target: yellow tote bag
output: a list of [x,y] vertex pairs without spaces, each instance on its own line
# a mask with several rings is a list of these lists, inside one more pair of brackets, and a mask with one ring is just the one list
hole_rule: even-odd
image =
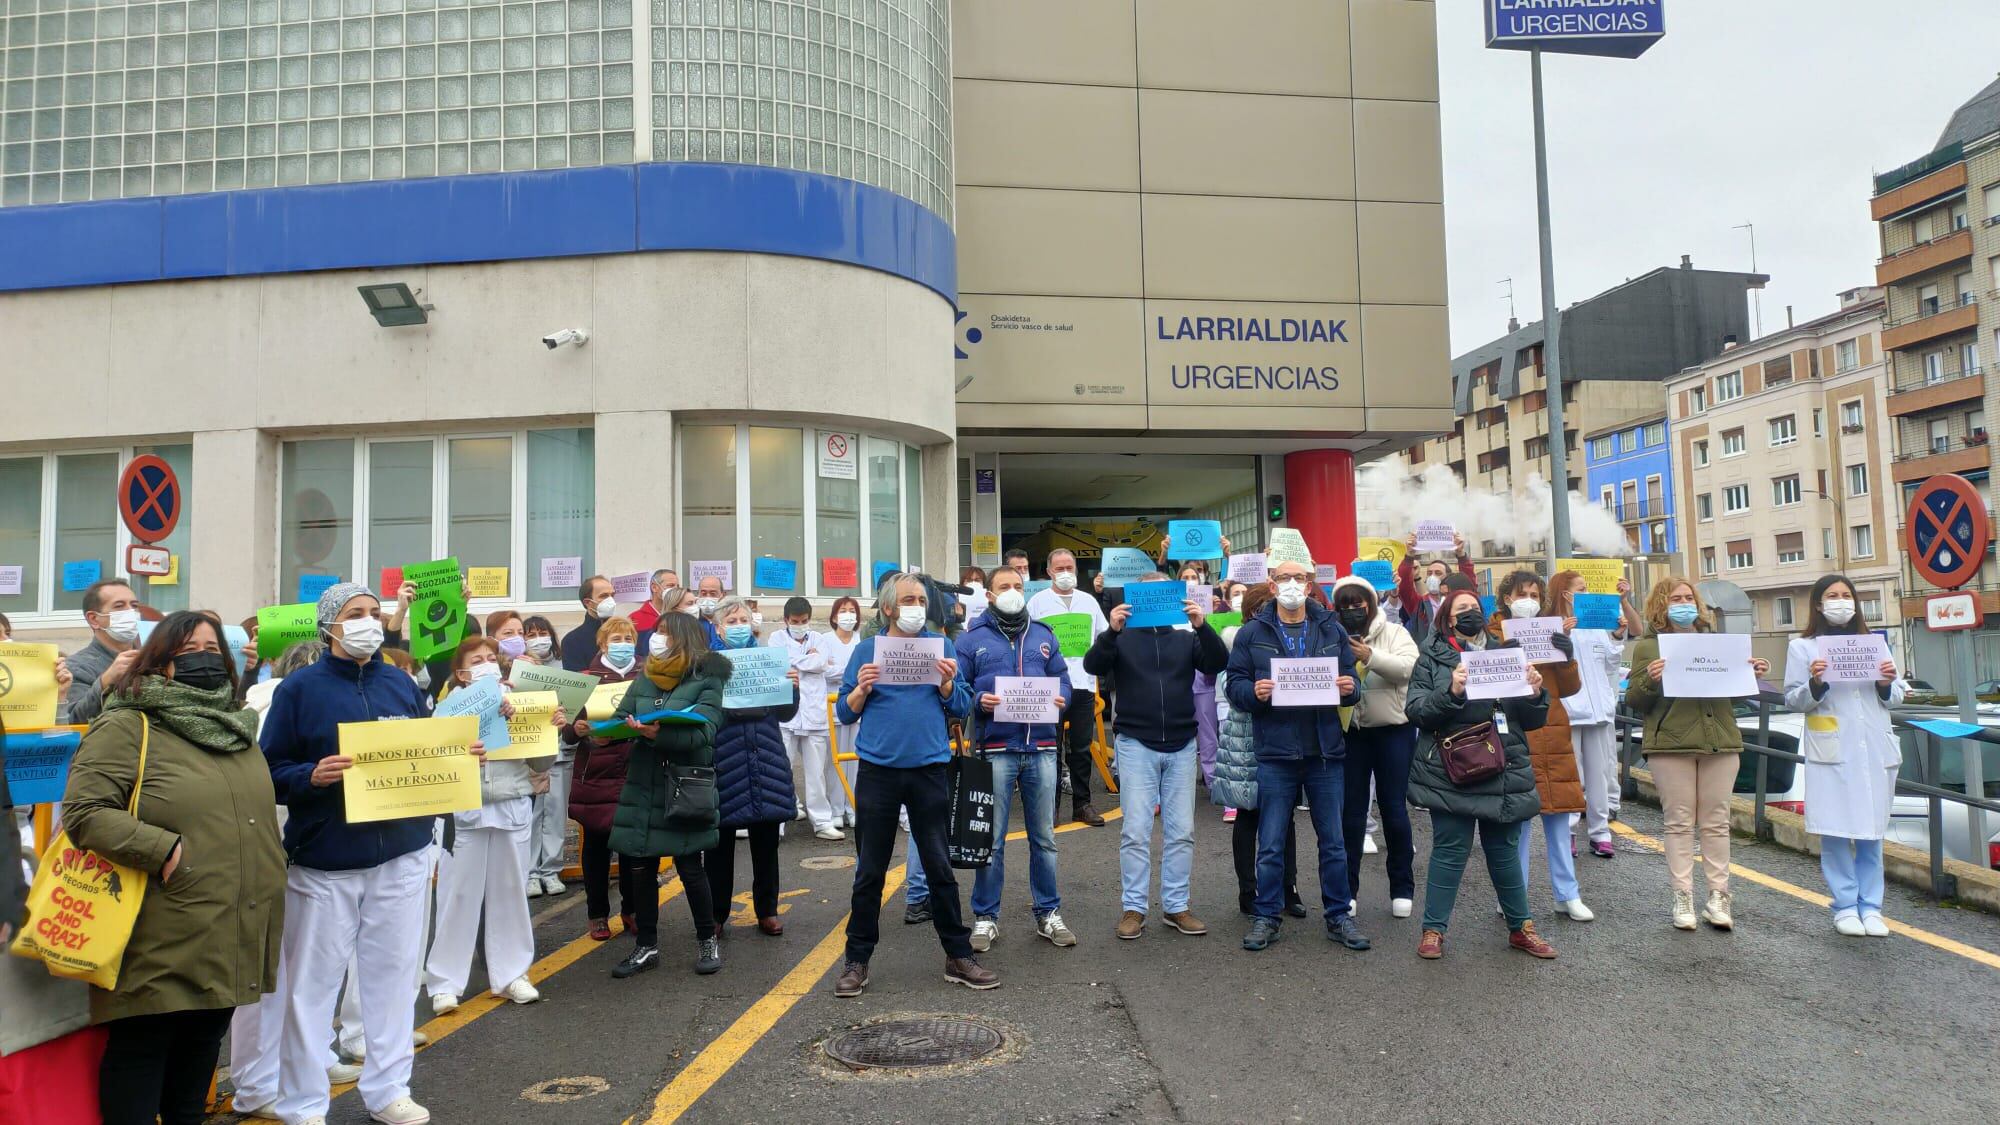
[[[9,950],[16,956],[41,959],[52,975],[80,979],[105,990],[114,989],[148,883],[148,873],[116,864],[93,852],[75,847],[66,829],[57,835],[44,853],[28,898],[28,920]],[[151,723],[144,725],[136,778],[127,811],[136,816],[146,764]]]

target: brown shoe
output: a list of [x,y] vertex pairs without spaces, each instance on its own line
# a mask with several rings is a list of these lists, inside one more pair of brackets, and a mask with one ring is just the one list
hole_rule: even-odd
[[775,915],[758,919],[758,926],[759,930],[766,935],[775,937],[784,934],[784,923]]
[[1442,958],[1443,950],[1444,935],[1438,931],[1426,929],[1422,934],[1417,950],[1418,954],[1421,958],[1434,960]]
[[1146,915],[1140,912],[1127,910],[1123,912],[1116,929],[1116,937],[1125,940],[1136,940],[1142,935],[1144,926],[1146,922]]
[[989,990],[999,987],[1000,982],[997,974],[983,966],[973,957],[948,958],[945,964],[945,979],[949,982],[957,983],[975,990]]
[[1513,931],[1509,938],[1510,946],[1539,959],[1556,959],[1557,951],[1537,934],[1532,921],[1525,921],[1518,930]]
[[1185,935],[1194,936],[1205,936],[1208,932],[1206,925],[1197,917],[1187,910],[1182,912],[1165,914],[1163,917],[1166,924]]
[[868,965],[860,962],[847,961],[835,984],[834,995],[840,998],[851,998],[860,996],[867,986],[868,980]]
[[1106,820],[1089,802],[1074,806],[1072,819],[1092,827],[1100,827],[1106,825]]

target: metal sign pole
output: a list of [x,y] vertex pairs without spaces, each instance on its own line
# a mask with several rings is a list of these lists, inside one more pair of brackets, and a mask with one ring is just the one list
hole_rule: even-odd
[[1567,459],[1560,368],[1560,312],[1555,299],[1550,201],[1541,49],[1530,51],[1533,125],[1536,173],[1541,297],[1544,324],[1543,371],[1549,432],[1548,443],[1551,472],[1552,535],[1549,544],[1549,574],[1556,573],[1557,560],[1570,555],[1571,545]]
[[[1975,690],[1974,649],[1971,630],[1957,630],[1951,637],[1955,684],[1958,701],[1959,720],[1968,725],[1981,726]],[[1985,743],[1970,739],[1960,740],[1966,796],[1974,798],[1984,798],[1983,775],[1983,758]],[[1987,867],[1988,837],[1984,810],[1976,806],[1966,806],[1969,835],[1969,860],[1977,867]]]

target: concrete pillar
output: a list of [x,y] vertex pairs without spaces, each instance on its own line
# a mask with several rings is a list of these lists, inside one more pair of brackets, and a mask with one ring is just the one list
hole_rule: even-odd
[[1357,515],[1353,453],[1345,450],[1305,450],[1285,454],[1286,515],[1290,526],[1300,531],[1317,564],[1333,563],[1346,574],[1357,552]]
[[596,572],[610,576],[677,565],[675,453],[671,411],[630,411],[600,414],[595,417],[596,485]]
[[193,479],[188,485],[192,526],[189,542],[190,565],[184,579],[189,585],[189,603],[192,608],[213,610],[232,623],[278,601],[277,534],[280,443],[275,435],[252,429],[195,432],[192,437]]
[[958,545],[958,508],[956,496],[957,451],[955,442],[945,442],[922,447],[922,505],[924,558],[922,564],[926,572],[955,580],[960,568]]

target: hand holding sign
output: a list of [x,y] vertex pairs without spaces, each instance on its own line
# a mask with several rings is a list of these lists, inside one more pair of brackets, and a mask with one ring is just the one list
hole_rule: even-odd
[[1745,634],[1694,633],[1678,634],[1661,634],[1658,639],[1661,656],[1663,693],[1669,698],[1732,698],[1756,695],[1759,689],[1756,678],[1759,673],[1757,666],[1764,662],[1751,658],[1751,638]]
[[1169,626],[1191,623],[1186,604],[1187,595],[1186,583],[1175,580],[1160,581],[1131,583],[1124,587],[1125,604],[1130,614],[1125,623],[1136,628]]
[[1277,658],[1270,661],[1270,675],[1273,688],[1268,696],[1272,707],[1338,706],[1341,696],[1339,658]]
[[995,679],[996,706],[992,709],[994,721],[1003,723],[1052,724],[1058,722],[1060,717],[1057,695],[1060,681],[1054,677],[1014,677],[1002,676]]
[[1890,659],[1887,644],[1881,636],[1872,632],[1855,635],[1818,637],[1819,659],[1827,666],[1816,676],[1824,683],[1874,683],[1882,680],[1882,668]]
[[1137,581],[1145,575],[1156,570],[1154,562],[1144,552],[1134,548],[1118,547],[1106,547],[1103,552],[1101,563],[1101,572],[1108,587],[1121,587]]
[[466,615],[465,589],[456,557],[404,567],[403,580],[415,587],[415,598],[409,614],[411,659],[422,665],[452,652],[463,638]]
[[1414,547],[1417,552],[1424,553],[1434,552],[1441,553],[1456,552],[1457,531],[1450,520],[1436,519],[1418,519],[1415,526]]

